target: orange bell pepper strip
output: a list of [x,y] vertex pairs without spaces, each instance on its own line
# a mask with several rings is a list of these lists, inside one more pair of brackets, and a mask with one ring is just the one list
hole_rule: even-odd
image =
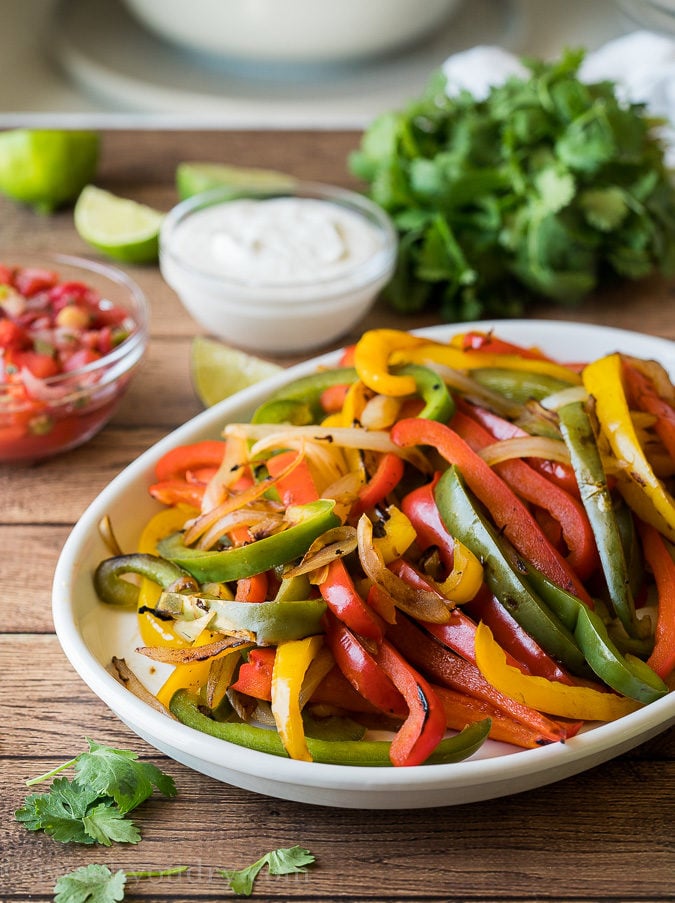
[[[598,567],[599,561],[593,531],[587,515],[580,501],[547,480],[523,460],[513,459],[493,465],[493,469],[517,495],[532,505],[541,507],[550,513],[555,521],[559,523],[568,552],[566,559],[580,579],[584,580]],[[462,412],[457,411],[451,422],[451,426],[474,451],[479,452],[493,443],[493,438],[489,432]]]
[[478,666],[485,679],[501,692],[522,703],[543,712],[561,717],[591,721],[612,721],[641,708],[641,704],[625,697],[584,686],[570,686],[536,676],[526,675],[508,664],[504,652],[495,640],[488,626],[482,623],[478,625],[476,637],[476,658]]
[[453,430],[438,422],[413,418],[397,422],[391,430],[391,440],[402,448],[414,445],[429,445],[435,447],[448,463],[457,465],[471,490],[490,512],[498,529],[502,530],[515,548],[540,571],[554,583],[571,592],[590,606],[592,602],[587,591],[572,568],[546,538],[533,516],[502,478]]
[[[267,469],[271,476],[275,478],[275,486],[284,505],[288,506],[305,504],[317,500],[319,496],[309,465],[299,452],[292,450],[269,457],[267,461]],[[295,460],[295,467],[289,469]],[[285,470],[290,470],[287,474],[283,474]]]
[[402,694],[408,706],[408,716],[391,741],[390,758],[394,766],[410,766],[423,764],[443,738],[446,728],[444,711],[429,682],[410,665],[390,643],[384,640],[373,658]]
[[221,440],[203,440],[203,441],[173,448],[162,456],[155,466],[156,477],[159,482],[171,480],[185,476],[186,472],[207,467],[217,468],[221,464],[225,450],[225,442]]
[[648,564],[652,571],[656,584],[658,596],[658,611],[655,632],[655,644],[647,663],[664,681],[675,669],[675,563],[666,542],[654,527],[640,522],[638,528],[642,542],[643,553]]

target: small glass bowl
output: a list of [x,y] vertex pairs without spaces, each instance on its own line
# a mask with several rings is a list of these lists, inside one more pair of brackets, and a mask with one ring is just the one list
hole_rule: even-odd
[[[165,218],[160,235],[160,266],[164,278],[196,321],[210,333],[230,343],[261,352],[284,354],[303,352],[328,345],[345,334],[363,318],[394,271],[397,248],[397,236],[391,220],[380,207],[358,193],[326,185],[298,181],[278,188],[221,188],[198,194],[177,205]],[[346,216],[356,227],[365,229],[371,252],[315,277],[289,278],[285,281],[276,275],[267,282],[264,276],[246,279],[229,267],[227,260],[215,264],[209,248],[218,228],[211,218],[232,202],[278,200],[287,198],[312,201],[315,210],[324,210],[327,218]],[[196,241],[194,228],[201,230]],[[242,222],[243,232],[249,224]]]
[[0,463],[32,462],[75,448],[92,438],[111,418],[147,348],[149,309],[147,299],[138,285],[123,272],[111,266],[82,258],[58,254],[34,254],[3,252],[2,263],[8,267],[47,270],[58,274],[59,283],[71,282],[84,283],[99,293],[104,307],[114,306],[126,310],[130,331],[126,338],[97,360],[75,369],[42,379],[24,373],[17,393],[15,385],[4,380],[0,370]]

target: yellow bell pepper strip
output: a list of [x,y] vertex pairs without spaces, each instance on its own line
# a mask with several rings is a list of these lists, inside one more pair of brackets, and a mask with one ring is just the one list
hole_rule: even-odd
[[[350,428],[359,425],[361,416],[367,402],[367,395],[368,389],[362,381],[357,380],[348,388],[340,416],[340,426]],[[361,482],[366,483],[366,472],[362,452],[357,448],[344,448],[343,453],[350,471],[358,475]]]
[[[175,692],[180,689],[185,689],[196,693],[207,683],[211,662],[207,661],[177,665],[155,696],[167,709]],[[193,645],[194,647],[211,644],[219,637],[218,633],[206,629],[198,636]],[[240,651],[241,647],[235,651]]]
[[[155,616],[151,612],[160,596],[161,587],[153,581],[142,577],[138,597],[138,624],[140,633],[145,645],[183,646],[186,642],[180,637],[176,636],[170,625]],[[141,535],[137,550],[142,554],[156,554],[158,541],[181,529],[187,520],[199,513],[196,509],[185,506],[177,506],[160,511],[149,520]]]
[[[243,723],[217,722],[200,711],[199,697],[188,691],[180,690],[171,698],[170,711],[180,722],[196,730],[237,745],[276,756],[288,757],[280,737],[276,732]],[[308,737],[306,741],[308,750],[314,762],[362,767],[387,767],[392,765],[390,757],[391,742],[381,740],[349,740],[337,741],[321,740]],[[477,752],[487,738],[491,722],[487,718],[465,728],[455,736],[442,739],[424,764],[444,764],[462,761]]]
[[587,391],[595,400],[595,410],[601,428],[608,441],[620,467],[619,489],[641,519],[651,524],[664,534],[670,542],[675,542],[675,500],[656,476],[641,447],[632,422],[627,399],[623,388],[621,356],[615,353],[597,360],[586,366],[582,373],[584,385]]
[[453,466],[444,472],[436,485],[434,494],[441,517],[447,529],[454,537],[467,544],[483,563],[485,581],[491,590],[520,625],[535,638],[538,644],[575,674],[587,675],[588,666],[571,632],[525,583],[522,576],[512,567],[497,531],[489,522],[467,489],[457,468]]
[[261,646],[270,645],[322,633],[321,619],[326,609],[325,601],[318,599],[272,601],[254,603],[248,602],[226,601],[199,595],[165,592],[160,597],[155,610],[166,614],[178,620],[195,620],[210,614],[209,628],[228,634],[246,636]]
[[587,721],[613,721],[640,708],[640,704],[626,698],[587,687],[572,686],[537,676],[528,675],[507,663],[505,653],[494,639],[489,627],[481,622],[477,627],[475,645],[477,665],[485,679],[496,689],[521,703],[551,715]]
[[652,571],[656,583],[658,596],[658,610],[655,634],[655,646],[646,664],[653,668],[664,680],[675,670],[675,561],[673,557],[674,550],[669,550],[666,542],[653,526],[641,523],[639,530],[646,560]]
[[527,580],[573,634],[593,672],[609,687],[622,695],[644,704],[653,702],[667,693],[668,689],[659,676],[642,660],[630,654],[623,655],[611,639],[603,621],[595,611],[591,611],[578,599],[553,584],[531,567],[524,565]]
[[561,381],[566,385],[581,385],[581,378],[578,373],[562,364],[546,360],[524,358],[517,354],[497,354],[479,351],[463,351],[452,346],[434,342],[421,343],[415,342],[408,346],[400,346],[400,349],[393,349],[388,361],[390,367],[406,363],[415,363],[425,365],[432,363],[442,364],[454,370],[471,371],[488,368],[516,371],[550,377]]
[[305,761],[313,761],[306,744],[300,704],[300,692],[305,674],[311,662],[323,645],[323,636],[311,636],[303,639],[284,642],[278,645],[273,666],[271,690],[271,707],[279,735],[290,758]]
[[483,567],[477,556],[465,545],[456,538],[453,544],[453,566],[452,570],[445,580],[435,585],[445,598],[456,604],[463,604],[469,602],[475,597],[483,582]]
[[577,479],[583,504],[590,522],[613,609],[630,636],[639,636],[642,629],[637,621],[622,539],[615,515],[604,468],[596,442],[591,422],[584,405],[579,401],[562,406],[558,411],[560,427]]
[[317,537],[327,530],[340,525],[340,520],[333,512],[335,500],[320,499],[314,502],[289,507],[286,512],[286,519],[289,525],[286,529],[248,544],[219,551],[206,551],[186,546],[182,541],[181,534],[174,534],[159,543],[159,551],[164,558],[181,566],[200,582],[227,582],[256,574],[287,563],[302,556]]
[[[394,352],[411,349],[428,343],[428,340],[402,331],[389,329],[377,329],[366,331],[355,346],[354,353],[354,365],[359,378],[364,384],[377,393],[396,397],[416,394],[417,384],[413,375],[396,375],[389,372],[390,360]],[[405,359],[402,363],[409,362]]]
[[387,507],[386,512],[376,520],[373,530],[373,543],[387,565],[404,554],[417,538],[416,531],[409,519],[398,507],[392,505]]

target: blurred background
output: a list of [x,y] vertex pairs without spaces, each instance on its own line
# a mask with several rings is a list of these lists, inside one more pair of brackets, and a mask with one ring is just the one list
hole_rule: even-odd
[[[450,55],[478,44],[495,44],[515,53],[551,57],[567,46],[584,46],[592,51],[609,40],[640,27],[668,30],[670,16],[668,0],[623,0],[344,0],[339,4],[321,0],[92,0],[0,0],[0,126],[76,125],[82,117],[105,126],[137,125],[258,128],[291,127],[361,128],[377,114],[419,94],[431,73]],[[337,7],[347,22],[345,28],[333,18]]]

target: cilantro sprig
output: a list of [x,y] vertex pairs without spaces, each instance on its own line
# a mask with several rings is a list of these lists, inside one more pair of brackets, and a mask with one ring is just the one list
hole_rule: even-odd
[[404,109],[379,116],[365,132],[360,149],[349,158],[352,171],[368,183],[371,197],[392,215],[400,235],[397,271],[386,292],[392,305],[404,313],[433,307],[448,321],[520,315],[532,299],[543,296],[561,304],[576,304],[608,277],[637,279],[656,271],[675,272],[675,189],[657,130],[661,122],[649,117],[643,105],[624,102],[611,82],[584,84],[577,76],[585,52],[569,49],[555,62],[524,60],[530,77],[512,77],[479,100],[465,90],[450,97],[444,74],[437,72],[423,95]]
[[54,888],[55,894],[54,903],[118,903],[124,899],[127,878],[143,878],[173,876],[187,871],[188,866],[179,866],[168,869],[132,872],[119,870],[113,873],[106,865],[92,864],[80,868],[59,878]]
[[[44,793],[28,794],[21,808],[16,811],[15,818],[30,831],[43,831],[61,843],[101,844],[109,847],[113,842],[138,844],[141,837],[138,827],[127,816],[157,790],[167,797],[176,796],[174,780],[151,763],[140,762],[136,753],[106,746],[87,739],[89,749],[45,774],[26,782],[29,787],[53,778],[49,790]],[[57,776],[72,766],[75,773],[74,780]]]
[[231,888],[237,895],[248,896],[252,893],[254,882],[261,870],[266,864],[271,875],[283,875],[307,871],[305,866],[312,864],[316,858],[307,850],[297,845],[290,848],[280,848],[269,852],[250,865],[240,870],[224,869],[218,869],[219,874],[228,880]]

